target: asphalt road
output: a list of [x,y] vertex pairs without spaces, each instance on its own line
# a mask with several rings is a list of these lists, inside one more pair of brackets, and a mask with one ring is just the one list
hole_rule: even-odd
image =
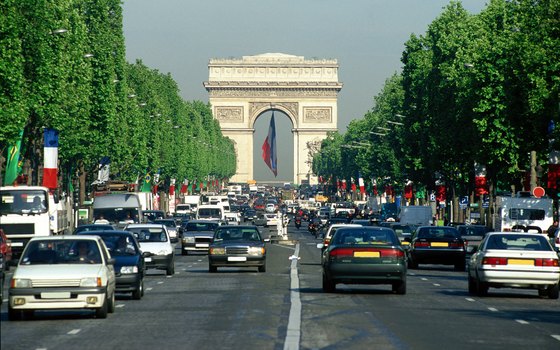
[[[270,349],[519,349],[560,349],[560,301],[539,298],[536,291],[490,289],[489,296],[482,298],[470,296],[467,292],[466,273],[453,271],[451,266],[423,266],[417,270],[409,270],[407,295],[392,294],[390,286],[337,286],[337,293],[327,294],[322,292],[320,258],[315,239],[303,228],[289,227],[290,236],[297,244],[268,244],[267,273],[258,273],[256,269],[220,268],[216,274],[208,273],[207,257],[202,255],[176,256],[176,275],[167,277],[163,271],[150,271],[145,282],[146,294],[142,300],[132,300],[126,295],[117,296],[117,310],[106,319],[95,319],[90,311],[51,312],[37,312],[32,320],[8,322],[6,299],[1,308],[1,349]],[[301,258],[294,263],[288,258],[295,254]]]

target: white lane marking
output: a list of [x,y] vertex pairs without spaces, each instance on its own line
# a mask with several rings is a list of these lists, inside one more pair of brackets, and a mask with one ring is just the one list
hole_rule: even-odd
[[415,276],[417,274],[410,272],[409,271],[408,275],[413,276]]
[[150,291],[154,288],[151,287],[149,287],[145,289],[147,290],[145,291]]
[[435,283],[432,284],[435,286],[441,286],[441,284]]
[[77,334],[82,330],[80,329],[74,329],[70,331],[66,334],[70,335],[74,335]]
[[[180,271],[176,271],[175,274],[178,274],[176,275],[180,274]],[[172,276],[167,276],[170,277]]]
[[118,308],[122,308],[126,305],[124,304],[117,304],[116,307]]
[[499,310],[497,309],[492,307],[488,307],[488,310],[493,312],[497,312]]
[[425,281],[429,280],[426,278],[421,278],[421,280]]
[[[290,275],[291,281],[290,290],[290,298],[291,304],[286,336],[284,346],[284,350],[298,350],[301,336],[301,309],[302,309],[299,291],[299,282],[297,264],[299,259],[292,259]],[[297,242],[295,249],[294,255],[298,256],[300,246]]]
[[515,320],[515,321],[521,324],[528,324],[530,323],[524,320],[519,319]]
[[470,302],[474,302],[475,300],[476,299],[469,298],[465,298],[466,300]]
[[162,284],[165,282],[161,281],[158,281],[157,284]]
[[275,244],[270,244],[273,245],[276,247],[279,247],[291,250],[292,250],[296,249],[293,247],[285,246],[286,245]]
[[[188,268],[192,268],[194,266],[192,265],[188,265]],[[186,269],[185,271],[187,271]]]
[[204,260],[197,260],[198,262],[202,262]]
[[[171,277],[173,276],[170,275],[166,276],[166,278],[173,278]],[[163,282],[162,281],[162,283],[163,283]]]
[[560,335],[553,335],[555,334],[552,335],[550,336],[557,340],[560,341]]

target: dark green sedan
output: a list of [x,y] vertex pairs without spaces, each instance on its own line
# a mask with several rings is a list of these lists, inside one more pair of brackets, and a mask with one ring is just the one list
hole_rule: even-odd
[[[337,283],[352,284],[388,284],[392,286],[392,291],[398,294],[406,294],[406,277],[407,269],[405,252],[395,232],[389,228],[369,226],[365,227],[341,227],[335,233],[325,253],[323,263],[323,291],[328,292],[334,292]],[[316,246],[322,249],[322,242]]]

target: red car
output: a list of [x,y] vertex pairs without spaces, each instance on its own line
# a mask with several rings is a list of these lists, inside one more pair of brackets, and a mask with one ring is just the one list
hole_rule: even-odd
[[2,229],[0,229],[0,253],[3,255],[4,259],[4,266],[5,270],[8,270],[11,263],[12,257],[12,252],[11,241],[7,239],[7,237]]

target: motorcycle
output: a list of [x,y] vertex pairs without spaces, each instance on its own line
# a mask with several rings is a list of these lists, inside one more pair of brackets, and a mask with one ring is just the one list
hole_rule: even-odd
[[301,226],[301,217],[296,217],[295,220],[295,225],[298,230]]

